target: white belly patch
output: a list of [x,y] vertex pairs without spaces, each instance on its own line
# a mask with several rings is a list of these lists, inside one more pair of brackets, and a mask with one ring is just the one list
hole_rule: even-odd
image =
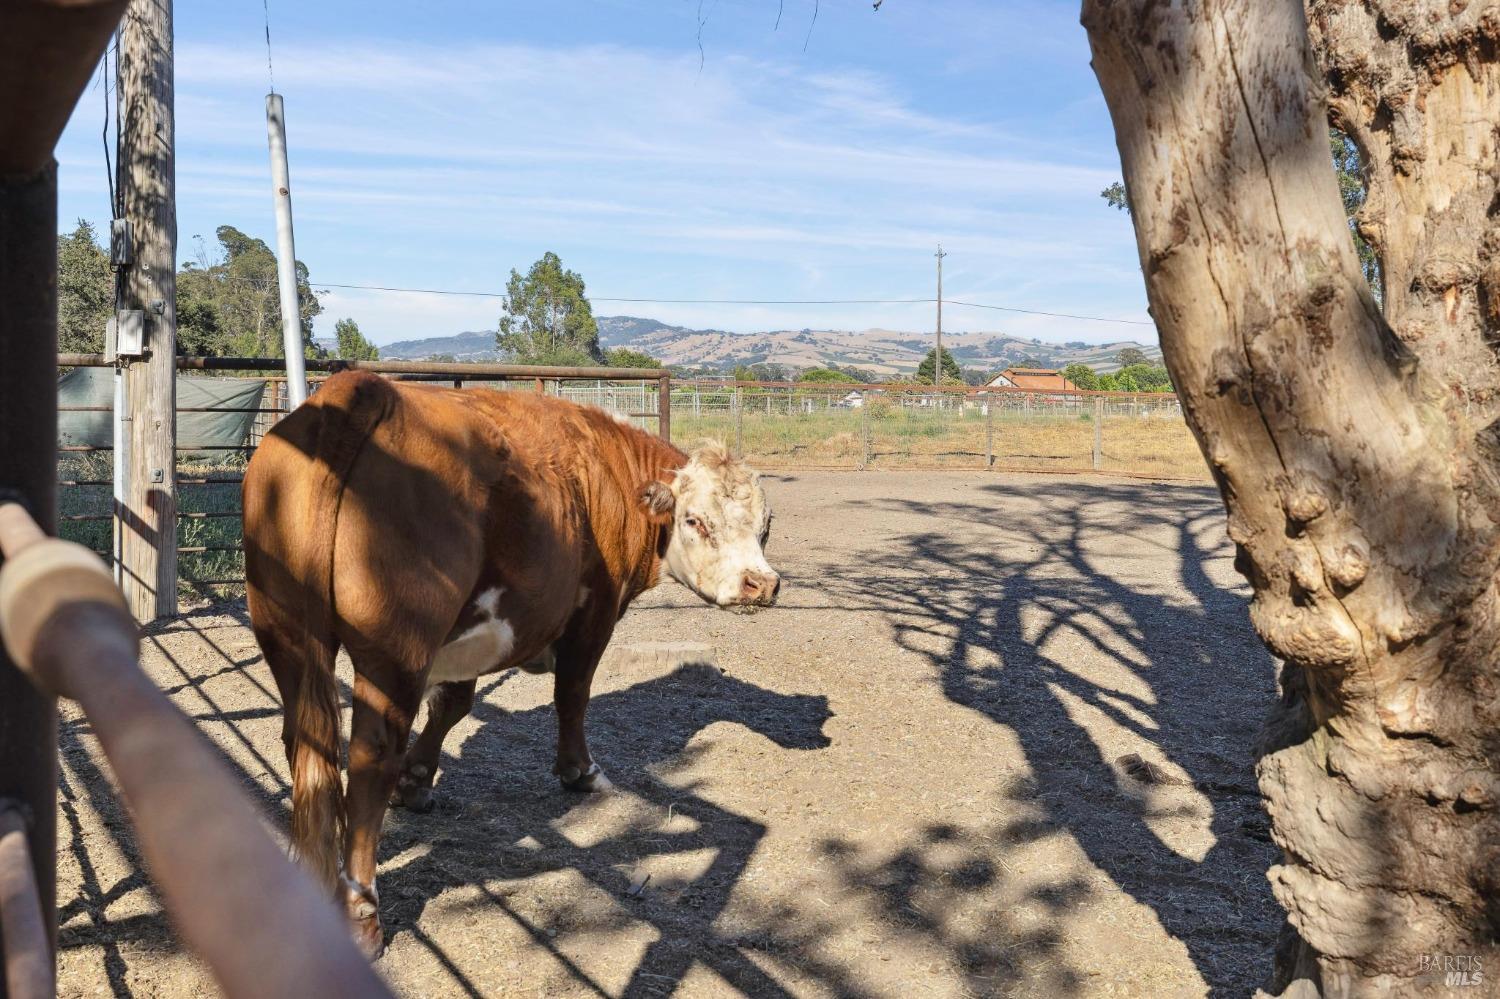
[[434,657],[428,676],[428,684],[474,679],[499,667],[513,652],[515,645],[515,631],[509,621],[497,616],[498,604],[503,588],[495,588],[484,592],[475,599],[474,606],[482,617],[477,623],[440,648]]

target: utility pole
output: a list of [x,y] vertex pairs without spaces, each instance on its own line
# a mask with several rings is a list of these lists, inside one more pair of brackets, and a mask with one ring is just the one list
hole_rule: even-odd
[[936,314],[936,347],[934,371],[934,386],[940,386],[943,368],[942,363],[942,301],[943,297],[942,284],[942,261],[946,254],[939,243],[937,254],[937,291]]
[[288,160],[287,155],[284,105],[281,96],[273,92],[266,97],[267,124],[276,219],[278,280],[287,378],[288,410],[294,409],[305,401],[307,392],[297,281]]
[[124,391],[127,409],[124,502],[115,512],[121,534],[121,574],[124,593],[137,620],[147,622],[176,613],[177,543],[175,388],[176,327],[175,296],[177,233],[175,210],[174,97],[172,0],[130,0],[119,34],[117,89],[120,130],[117,177],[121,216],[130,226],[133,248],[129,264],[121,269],[120,318],[138,311],[143,334],[141,355],[124,362]]

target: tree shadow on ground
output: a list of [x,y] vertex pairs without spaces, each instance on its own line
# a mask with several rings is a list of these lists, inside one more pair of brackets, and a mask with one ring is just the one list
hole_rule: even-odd
[[[863,571],[827,581],[834,596],[881,608],[900,645],[927,658],[945,697],[1016,734],[1034,779],[1005,793],[1034,800],[1039,826],[1065,828],[1097,868],[1155,914],[1165,930],[1183,943],[1212,995],[1241,995],[1267,971],[1281,917],[1264,874],[1274,858],[1255,785],[1249,748],[1275,695],[1274,664],[1248,625],[1244,597],[1211,582],[1205,564],[1233,553],[1222,533],[1222,505],[1210,489],[1175,488],[1167,491],[1091,482],[986,487],[1005,502],[920,504],[892,498],[875,501],[880,508],[940,518],[952,530],[907,535],[869,555]],[[1128,791],[1131,781],[1096,734],[1103,728],[1147,742],[1165,765],[1157,775],[1191,787]],[[1213,843],[1201,858],[1183,854],[1157,831],[1191,789],[1208,798]],[[895,907],[932,874],[905,851],[875,876],[896,885],[885,890]],[[1141,551],[1169,545],[1178,557],[1176,580],[1131,576]],[[1107,669],[1073,669],[1074,654],[1107,663]],[[998,509],[1023,513],[997,525]]]
[[[619,794],[634,796],[646,807],[632,808],[630,818],[603,838],[583,844],[571,841],[561,827],[572,812],[604,807],[604,799],[561,792],[549,774],[557,721],[551,705],[507,712],[482,696],[514,674],[505,674],[483,686],[473,712],[481,724],[469,736],[445,746],[436,811],[425,816],[396,810],[388,820],[382,843],[381,897],[402,900],[389,907],[388,932],[412,930],[429,902],[441,892],[466,883],[481,887],[474,906],[499,907],[587,991],[607,995],[603,986],[562,954],[567,939],[644,922],[655,931],[621,996],[662,995],[699,963],[749,995],[789,994],[744,954],[758,944],[712,929],[766,832],[765,824],[717,805],[673,777],[709,749],[696,735],[721,720],[741,724],[789,750],[813,750],[829,745],[822,728],[830,715],[826,696],[776,693],[724,674],[715,666],[693,662],[660,677],[594,697],[590,707],[590,743],[596,757],[605,762]],[[613,911],[601,912],[599,906],[551,907],[544,927],[522,915],[508,899],[534,878],[566,869],[619,903]],[[702,873],[669,889],[631,892],[634,872],[654,861],[708,850],[714,855]],[[839,995],[866,995],[830,967],[820,976]],[[434,847],[414,860],[388,869],[384,863],[423,841]],[[766,947],[796,946],[781,936]]]

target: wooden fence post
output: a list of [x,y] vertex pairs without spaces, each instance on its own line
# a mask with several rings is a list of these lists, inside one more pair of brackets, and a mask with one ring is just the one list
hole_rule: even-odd
[[744,455],[743,444],[743,403],[741,387],[736,385],[732,401],[735,423],[735,439],[734,454],[736,458],[742,459]]
[[860,407],[860,431],[862,454],[858,470],[867,470],[871,459],[871,443],[868,411],[870,399],[865,398]]
[[1102,469],[1102,427],[1104,415],[1104,399],[1099,396],[1094,397],[1092,468],[1097,471]]
[[985,466],[986,470],[992,469],[994,464],[994,419],[995,397],[986,393],[984,397],[986,418],[986,459]]
[[658,386],[659,437],[671,443],[671,380],[670,375],[664,375],[659,379]]

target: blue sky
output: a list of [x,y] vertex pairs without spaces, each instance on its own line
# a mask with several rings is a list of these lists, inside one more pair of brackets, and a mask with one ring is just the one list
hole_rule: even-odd
[[[767,0],[553,0],[547,3],[270,2],[275,84],[286,100],[298,254],[318,282],[495,291],[549,248],[585,277],[591,295],[636,298],[849,299],[933,297],[935,245],[946,248],[945,298],[1145,321],[1144,293],[1128,220],[1097,196],[1119,174],[1117,153],[1073,0],[886,0],[876,13],[868,0],[820,0],[791,0]],[[263,114],[268,81],[262,3],[236,0],[176,5],[179,257],[226,223],[275,242]],[[931,329],[931,305],[787,306],[596,303],[595,313],[644,315],[684,325],[745,331],[770,328]],[[498,300],[330,289],[315,333],[329,335],[335,318],[352,315],[376,343],[496,326]],[[59,148],[62,223],[108,217],[101,135],[104,97],[96,85],[88,89]],[[944,329],[998,331],[1053,340],[1153,339],[1154,329],[950,307]]]

